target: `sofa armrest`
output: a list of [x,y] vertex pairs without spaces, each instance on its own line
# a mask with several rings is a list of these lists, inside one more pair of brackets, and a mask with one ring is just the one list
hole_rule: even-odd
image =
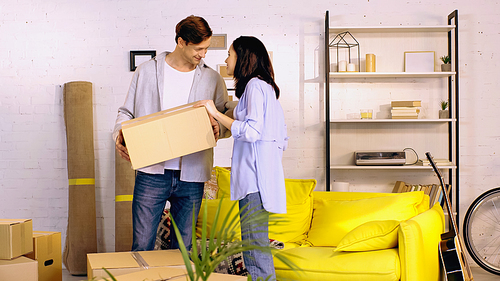
[[408,220],[401,223],[398,232],[399,253],[401,262],[401,281],[417,281],[421,280],[432,281],[440,281],[440,276],[439,243],[441,239],[440,235],[444,232],[444,214],[440,205],[436,204],[434,207]]

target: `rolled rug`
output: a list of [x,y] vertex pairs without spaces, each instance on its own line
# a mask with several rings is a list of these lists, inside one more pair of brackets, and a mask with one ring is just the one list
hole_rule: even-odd
[[64,87],[64,116],[66,127],[69,192],[69,199],[68,222],[65,246],[63,253],[63,262],[71,275],[87,275],[87,253],[97,253],[96,216],[95,189],[94,153],[93,130],[92,83],[79,81],[66,83]]
[[133,230],[132,225],[132,203],[135,180],[135,170],[132,169],[131,163],[121,158],[115,149],[115,252],[131,251],[132,245],[132,234]]

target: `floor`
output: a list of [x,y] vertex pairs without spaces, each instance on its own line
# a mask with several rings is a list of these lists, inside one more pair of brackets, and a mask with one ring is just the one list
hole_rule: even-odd
[[[472,268],[472,272],[474,279],[474,281],[498,281],[500,277],[499,275],[496,275],[489,273],[478,267],[474,267]],[[73,276],[69,274],[67,270],[63,269],[63,281],[80,281],[87,280],[85,276]]]

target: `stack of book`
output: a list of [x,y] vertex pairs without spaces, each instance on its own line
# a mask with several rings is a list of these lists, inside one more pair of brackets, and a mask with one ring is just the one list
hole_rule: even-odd
[[[444,204],[444,198],[441,186],[436,184],[426,185],[409,185],[402,181],[397,181],[393,189],[393,193],[397,193],[417,191],[422,191],[429,196],[430,209],[435,205],[433,204],[439,203],[443,208]],[[449,194],[451,189],[451,185],[446,184],[446,193],[450,196]]]
[[391,104],[391,118],[394,119],[418,119],[418,114],[420,113],[421,101],[392,101]]

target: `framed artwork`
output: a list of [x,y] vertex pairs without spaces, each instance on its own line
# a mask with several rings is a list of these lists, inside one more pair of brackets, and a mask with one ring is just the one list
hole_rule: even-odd
[[226,50],[227,48],[227,34],[213,34],[211,39],[211,43],[209,47],[209,49],[216,50]]
[[130,71],[135,71],[137,67],[138,66],[142,63],[147,61],[156,56],[156,50],[139,50],[135,51],[130,51]]
[[405,67],[405,72],[435,72],[435,51],[417,51],[415,52],[405,52],[405,57],[404,61]]
[[217,64],[217,69],[220,75],[225,79],[229,78],[233,78],[233,76],[232,75],[228,75],[227,72],[227,65],[223,64],[219,64],[218,66]]

